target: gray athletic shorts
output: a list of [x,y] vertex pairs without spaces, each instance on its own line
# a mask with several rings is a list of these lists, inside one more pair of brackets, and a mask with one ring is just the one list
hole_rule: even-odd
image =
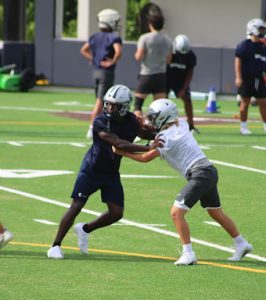
[[93,79],[95,83],[95,92],[96,98],[99,98],[103,100],[103,98],[109,88],[112,87],[112,86],[114,82],[114,72],[113,70],[99,69],[94,69],[93,72]]
[[194,169],[192,172],[188,172],[186,176],[188,181],[187,185],[182,189],[175,200],[174,205],[181,208],[189,210],[199,201],[200,201],[202,207],[208,209],[215,208],[219,208],[221,205],[218,191],[217,187],[218,177],[217,169],[213,166],[209,166],[202,168]]

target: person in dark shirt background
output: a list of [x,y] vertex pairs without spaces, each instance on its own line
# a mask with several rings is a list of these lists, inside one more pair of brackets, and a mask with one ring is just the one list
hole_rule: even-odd
[[176,97],[181,99],[184,104],[185,113],[187,117],[187,123],[188,121],[190,131],[195,133],[199,133],[198,129],[196,129],[194,125],[193,114],[193,106],[191,98],[190,85],[191,81],[193,77],[193,72],[197,62],[197,58],[191,47],[189,39],[186,35],[181,34],[177,35],[173,42],[173,50],[172,59],[170,63],[167,68],[167,92],[173,91]]
[[248,115],[248,110],[252,97],[255,97],[260,110],[261,117],[263,122],[264,130],[266,134],[266,92],[265,79],[264,77],[266,69],[266,46],[261,40],[265,35],[266,26],[263,20],[259,19],[252,19],[247,24],[247,38],[238,44],[235,51],[235,83],[241,98],[240,105],[240,133],[243,135],[247,135],[252,134],[247,125]]
[[93,34],[80,50],[81,55],[85,57],[93,66],[93,79],[95,82],[95,87],[96,101],[94,109],[91,116],[91,123],[87,135],[88,140],[92,138],[92,132],[93,122],[96,116],[102,112],[103,104],[103,98],[108,89],[114,84],[115,76],[115,69],[117,61],[120,59],[122,52],[122,39],[116,31],[119,30],[120,16],[116,10],[110,9],[105,9],[98,13],[98,26],[100,31]]
[[124,209],[124,194],[122,185],[120,179],[119,169],[122,156],[113,153],[112,146],[125,151],[147,151],[159,145],[155,141],[151,146],[147,145],[131,144],[137,136],[144,139],[154,139],[155,133],[145,129],[135,115],[129,111],[132,99],[132,95],[130,91],[126,86],[120,85],[115,85],[109,89],[104,97],[104,108],[103,113],[97,116],[94,121],[93,128],[93,143],[91,147],[85,155],[71,195],[73,200],[70,207],[63,217],[53,244],[47,253],[47,257],[55,259],[63,259],[64,255],[60,247],[62,241],[90,196],[100,189],[101,193],[101,199],[107,206],[107,210],[94,220],[89,223],[79,223],[74,226],[74,230],[78,237],[78,243],[81,253],[88,254],[88,234],[95,230],[112,224],[118,221],[122,218]]

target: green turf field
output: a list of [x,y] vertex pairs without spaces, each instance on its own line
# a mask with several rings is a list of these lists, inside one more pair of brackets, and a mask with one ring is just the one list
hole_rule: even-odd
[[[265,222],[266,135],[263,131],[257,107],[250,107],[250,128],[254,134],[250,136],[240,136],[238,122],[230,123],[195,121],[201,133],[195,137],[209,158],[214,162],[219,171],[219,189],[224,210],[235,220],[241,232],[254,245],[254,251],[241,262],[233,263],[227,260],[231,255],[233,244],[228,235],[209,218],[206,212],[197,205],[188,215],[195,250],[199,261],[197,266],[176,267],[172,264],[178,258],[181,246],[170,217],[169,210],[180,188],[185,184],[185,180],[159,159],[147,164],[142,164],[123,158],[121,172],[125,191],[126,205],[124,219],[117,224],[90,234],[90,252],[88,256],[80,254],[76,244],[76,237],[71,229],[63,243],[64,261],[47,260],[46,253],[53,240],[60,220],[71,200],[69,196],[83,156],[91,143],[85,138],[88,127],[88,115],[83,113],[92,110],[95,97],[87,91],[81,92],[69,90],[65,92],[48,91],[32,91],[28,93],[0,93],[0,219],[14,234],[14,240],[0,251],[0,299],[121,299],[125,300],[190,299],[265,299],[266,289],[266,261]],[[235,101],[222,100],[218,101],[221,113],[213,114],[205,113],[206,101],[194,101],[195,117],[218,118],[237,120],[238,108]],[[100,193],[95,193],[75,222],[89,221],[106,209],[100,200]],[[180,115],[184,116],[182,102],[178,101]],[[76,112],[75,118],[66,117],[66,112]],[[52,174],[47,171],[58,171],[61,175]],[[144,179],[137,175],[148,175]]]

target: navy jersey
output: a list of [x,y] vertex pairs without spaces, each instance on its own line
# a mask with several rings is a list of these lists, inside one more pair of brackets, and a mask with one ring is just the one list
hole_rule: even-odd
[[248,77],[261,78],[263,74],[263,73],[266,69],[265,67],[266,65],[266,49],[264,44],[260,42],[255,43],[250,40],[251,39],[246,39],[239,43],[236,48],[235,52],[235,56],[241,59],[241,68],[242,66],[241,72],[243,77]]
[[167,67],[167,85],[171,88],[177,86],[175,85],[182,86],[185,80],[187,73],[187,71],[195,67],[197,60],[195,53],[191,50],[186,54],[182,54],[178,52],[177,53],[173,53],[171,62]]
[[[120,36],[117,33],[113,32],[99,32],[95,33],[90,37],[88,42],[93,55],[93,59],[92,63],[97,69],[101,69],[104,68],[100,66],[100,62],[108,57],[109,58],[113,58],[115,52],[113,46],[113,44],[117,43],[122,44],[122,40]],[[116,67],[113,65],[106,69],[112,70]]]
[[[88,165],[93,168],[94,171],[98,171],[104,174],[118,173],[120,166],[121,156],[114,154],[112,150],[112,146],[108,143],[101,139],[98,133],[103,131],[107,131],[107,119],[103,113],[95,118],[93,125],[93,144],[85,156],[85,160]],[[129,112],[123,121],[123,123],[112,120],[110,122],[110,132],[116,134],[120,138],[128,141],[132,143],[139,132],[139,123],[136,118],[134,114]]]

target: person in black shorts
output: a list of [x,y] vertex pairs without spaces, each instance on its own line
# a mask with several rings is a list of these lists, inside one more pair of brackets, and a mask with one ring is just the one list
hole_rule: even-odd
[[117,11],[110,9],[104,9],[98,13],[98,24],[100,31],[92,34],[87,42],[83,44],[80,50],[81,55],[85,57],[93,66],[93,79],[95,83],[95,88],[96,102],[91,115],[91,123],[87,135],[88,140],[92,138],[93,124],[95,117],[101,113],[103,108],[103,98],[108,89],[114,84],[115,76],[115,71],[116,65],[122,54],[122,39],[116,31],[120,26],[120,16]]
[[145,130],[133,113],[129,112],[132,95],[130,91],[126,86],[120,85],[115,85],[109,89],[104,97],[104,108],[103,113],[97,116],[94,121],[93,128],[93,143],[91,147],[85,155],[71,195],[73,200],[70,207],[61,220],[53,245],[47,252],[47,257],[55,259],[60,259],[65,258],[60,247],[65,236],[73,224],[76,217],[84,206],[90,196],[100,189],[101,193],[101,199],[107,206],[107,211],[103,213],[94,220],[89,223],[79,223],[74,226],[74,230],[78,237],[78,243],[81,253],[88,254],[88,234],[95,230],[112,224],[118,221],[122,218],[124,209],[124,194],[119,172],[121,156],[117,155],[112,152],[112,146],[129,151],[147,151],[155,146],[156,143],[150,146],[139,145],[131,144],[137,136],[146,139],[154,139],[155,134],[150,131]]
[[265,35],[266,26],[263,20],[259,19],[252,19],[247,24],[247,36],[248,38],[240,42],[237,46],[235,52],[235,83],[238,90],[237,91],[241,98],[240,105],[240,133],[243,135],[247,135],[252,134],[247,125],[248,115],[248,110],[252,97],[255,97],[260,110],[261,117],[263,122],[264,131],[266,134],[266,85],[265,81],[266,63],[266,46],[261,40]]
[[135,53],[135,59],[139,62],[141,62],[141,67],[135,92],[135,110],[134,112],[136,116],[141,117],[142,115],[142,108],[144,101],[149,94],[153,94],[153,100],[155,100],[166,96],[166,65],[170,62],[171,56],[171,48],[172,44],[170,38],[163,32],[164,18],[161,12],[156,11],[156,13],[148,13],[147,17],[149,32],[142,34],[139,39],[137,45],[137,49]]
[[195,128],[194,124],[193,115],[193,106],[191,98],[190,85],[191,81],[193,77],[193,72],[197,62],[197,58],[194,52],[191,48],[190,41],[186,35],[181,34],[176,36],[173,43],[173,50],[172,59],[170,63],[167,67],[167,93],[169,94],[170,91],[173,91],[176,97],[181,99],[184,104],[185,113],[187,117],[187,121],[189,125],[190,130],[195,133],[199,133],[199,130]]

